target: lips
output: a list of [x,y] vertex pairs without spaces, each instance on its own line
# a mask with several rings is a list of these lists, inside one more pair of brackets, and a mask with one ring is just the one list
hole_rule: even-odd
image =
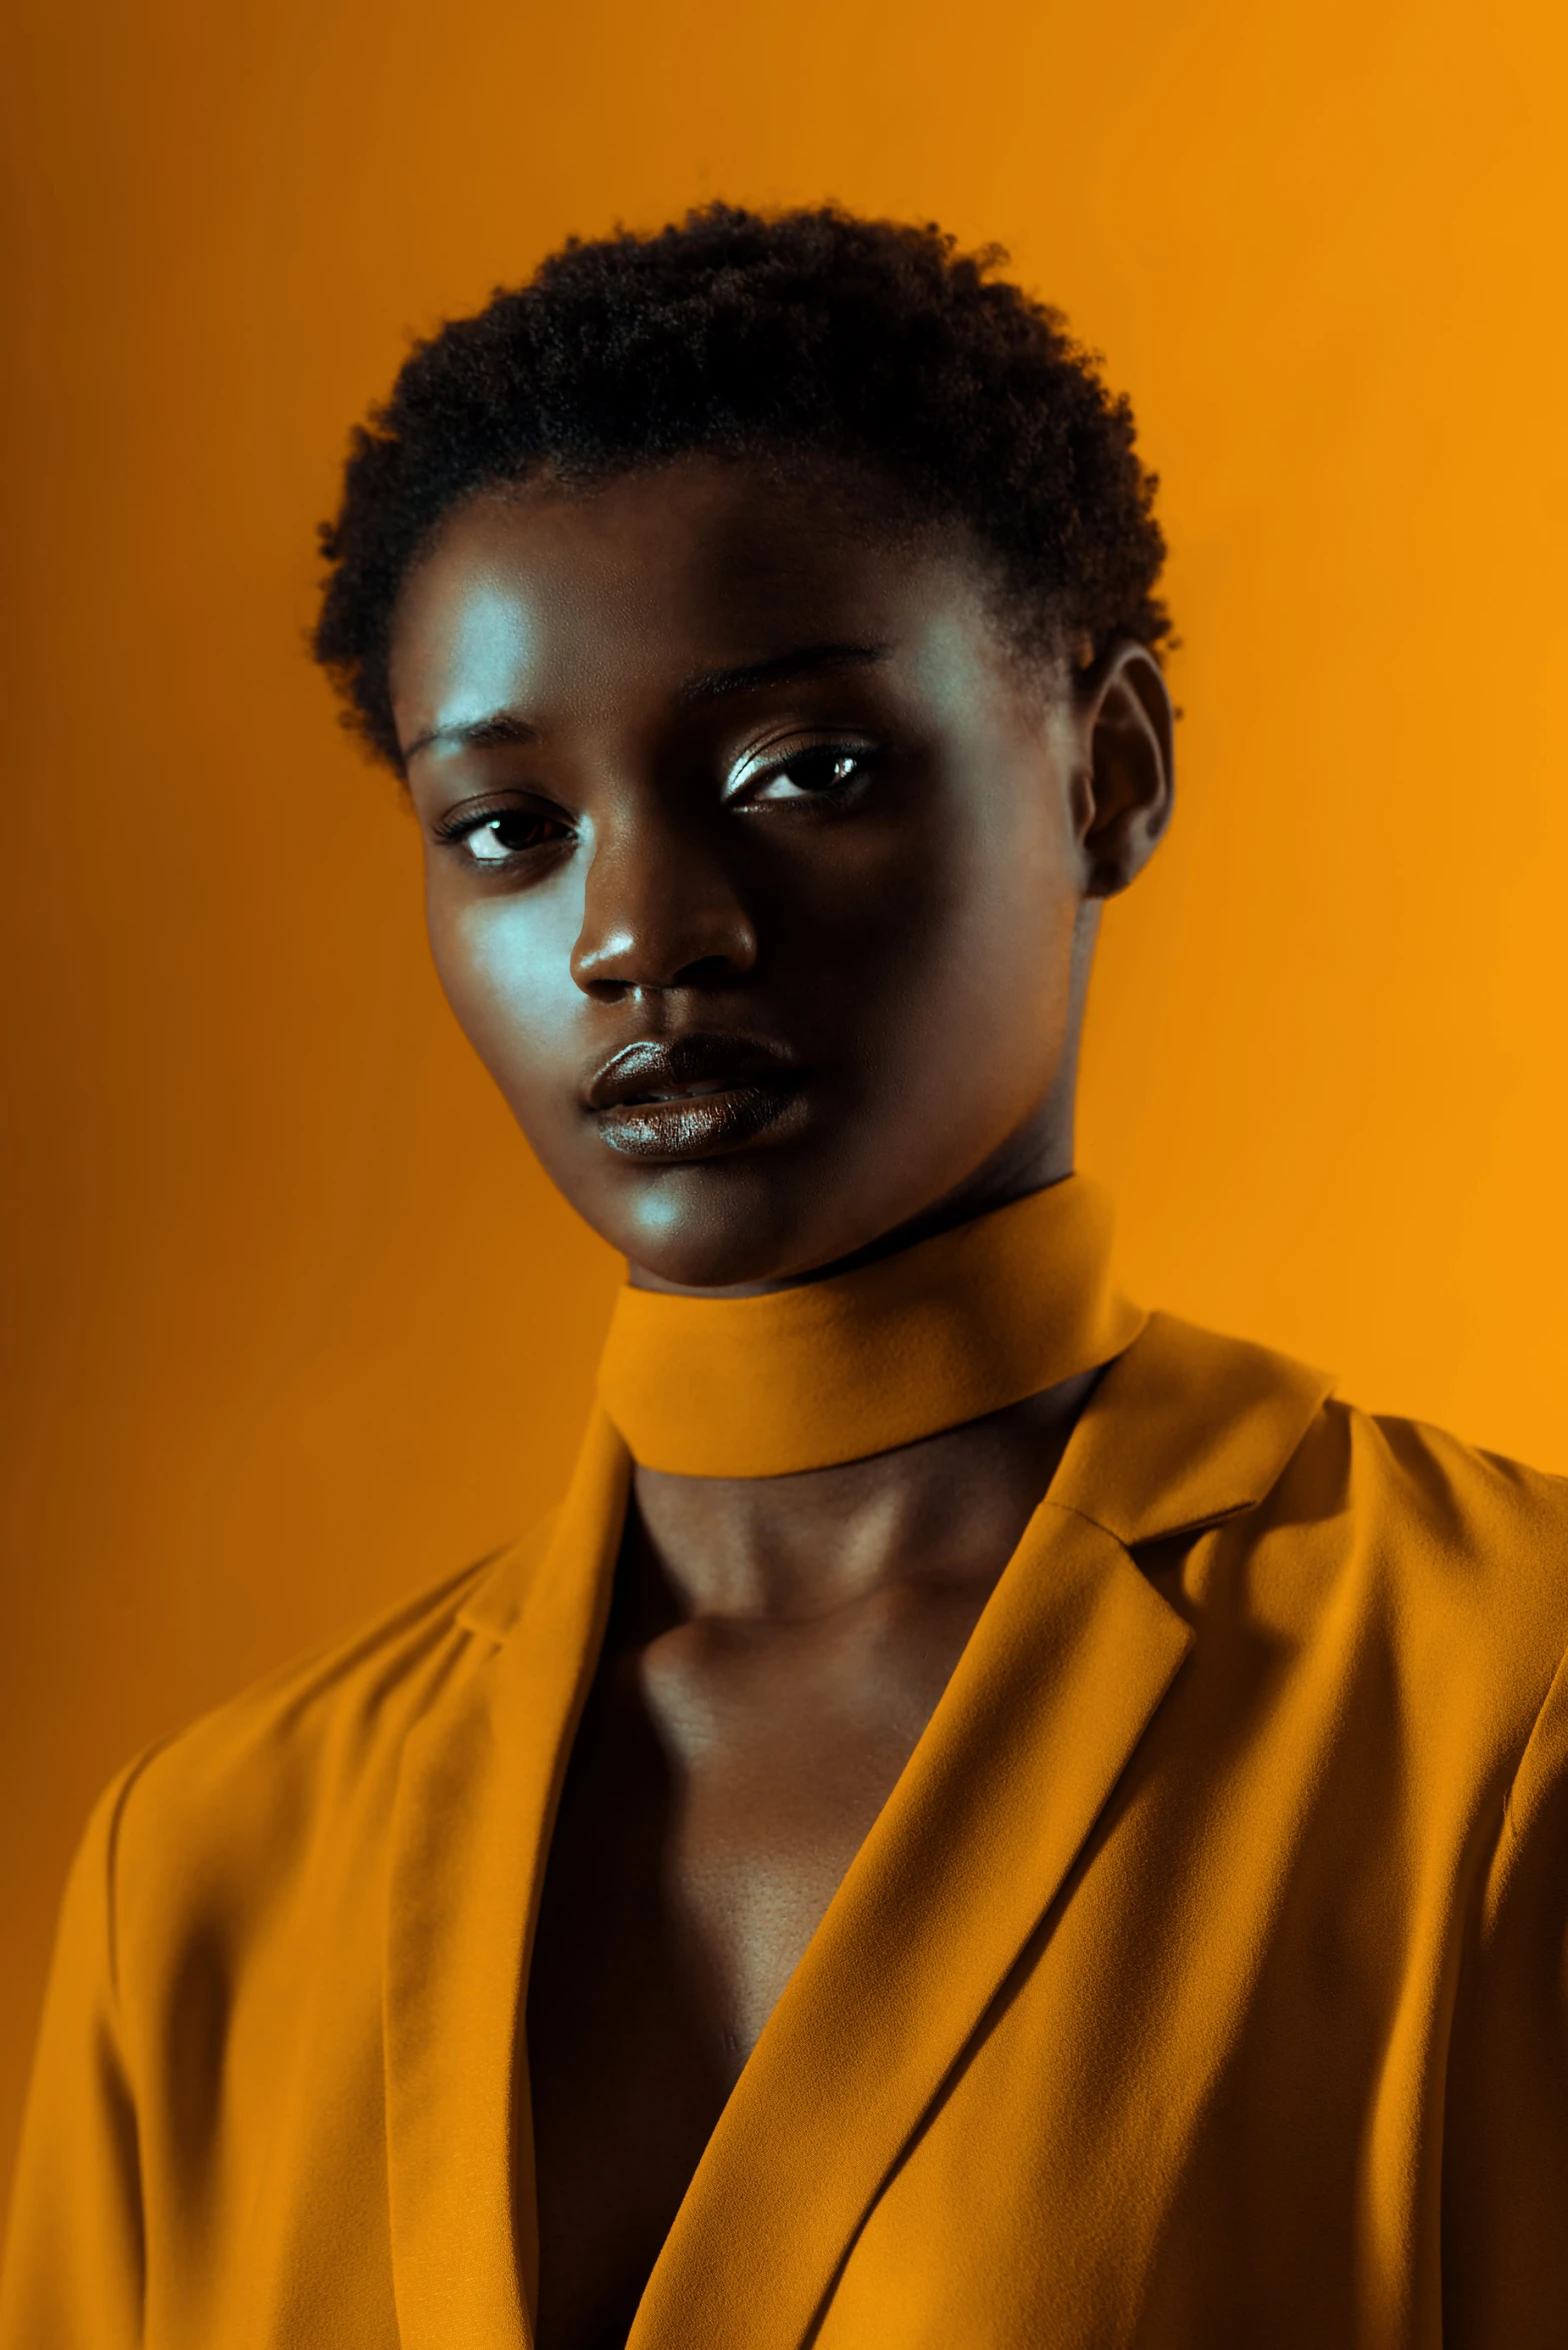
[[619,1154],[647,1161],[672,1163],[723,1155],[763,1138],[780,1139],[800,1122],[803,1080],[790,1055],[780,1046],[751,1039],[694,1034],[668,1040],[642,1040],[619,1051],[594,1074],[585,1090],[584,1101],[604,1142]]

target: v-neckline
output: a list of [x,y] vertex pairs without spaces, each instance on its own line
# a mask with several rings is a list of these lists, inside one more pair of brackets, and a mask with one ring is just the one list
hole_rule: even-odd
[[[1190,1647],[1192,1632],[1135,1565],[1132,1542],[1244,1506],[1267,1489],[1330,1385],[1320,1374],[1157,1317],[1094,1396],[903,1772],[829,1906],[727,2101],[646,2285],[627,2350],[799,2350],[871,2204],[1051,1903],[1066,1896],[1073,1864]],[[579,1713],[597,1663],[626,1505],[629,1460],[612,1428],[596,1413],[551,1535],[504,1560],[463,1618],[487,1648],[460,1686],[412,1734],[405,1757],[389,1895],[385,2011],[389,2177],[397,2306],[404,2350],[528,2350],[538,2259],[524,2024],[531,1944],[554,1818]]]

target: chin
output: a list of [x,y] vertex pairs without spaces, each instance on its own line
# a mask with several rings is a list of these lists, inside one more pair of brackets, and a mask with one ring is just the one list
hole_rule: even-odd
[[827,1184],[820,1171],[781,1166],[771,1154],[758,1153],[749,1165],[744,1158],[669,1167],[640,1179],[611,1227],[598,1226],[636,1269],[680,1288],[723,1290],[797,1278],[870,1244],[895,1219],[845,1216],[844,1189]]

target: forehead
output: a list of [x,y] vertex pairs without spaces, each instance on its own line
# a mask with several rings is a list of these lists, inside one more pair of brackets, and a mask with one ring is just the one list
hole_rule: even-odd
[[860,481],[778,481],[760,467],[694,458],[584,491],[545,485],[484,493],[451,515],[404,587],[395,618],[390,683],[403,742],[431,727],[467,723],[519,703],[588,707],[673,688],[685,677],[827,643],[876,643],[895,655],[1002,664],[993,585],[985,562],[957,533],[901,527]]

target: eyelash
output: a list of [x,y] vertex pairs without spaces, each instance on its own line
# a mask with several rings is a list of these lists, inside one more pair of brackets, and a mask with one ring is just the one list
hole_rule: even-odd
[[[866,780],[878,754],[870,744],[826,740],[796,746],[788,753],[756,767],[737,790],[725,796],[725,804],[746,812],[774,804],[750,796],[809,763],[852,763],[851,775],[825,783],[816,793],[802,793],[802,801],[814,798],[820,803],[841,802]],[[435,839],[443,846],[458,848],[488,827],[510,821],[537,828],[558,827],[561,836],[569,829],[566,819],[518,808],[511,803],[458,810],[432,827]],[[470,852],[470,862],[497,872],[508,870],[554,840],[533,839],[497,858],[481,858]]]
[[[459,846],[486,827],[508,821],[544,827],[554,825],[566,830],[566,819],[553,817],[505,804],[475,810],[471,808],[456,812],[433,827],[434,836],[442,845]],[[535,841],[509,853],[511,858],[523,856],[546,843]],[[509,860],[482,860],[500,866]]]
[[847,761],[853,766],[850,776],[826,782],[813,796],[824,802],[840,801],[866,781],[878,755],[874,747],[865,743],[827,739],[795,746],[790,752],[758,766],[735,793],[728,795],[729,803],[755,807],[759,803],[750,796],[753,791],[814,762],[830,765]]

